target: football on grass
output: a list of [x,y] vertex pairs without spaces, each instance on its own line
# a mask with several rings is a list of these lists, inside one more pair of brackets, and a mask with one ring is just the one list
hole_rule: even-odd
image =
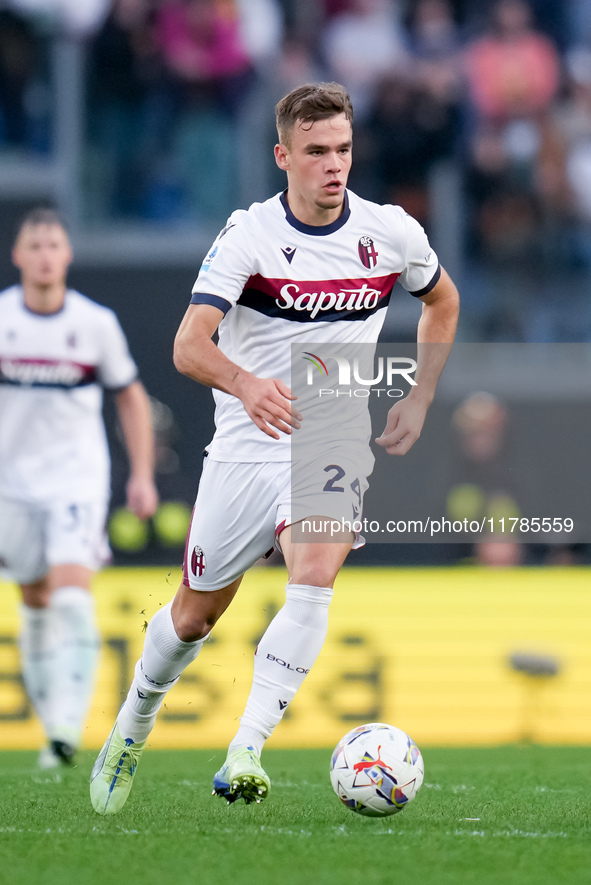
[[351,730],[339,741],[332,755],[330,772],[331,782],[336,794],[346,806],[355,812],[367,816],[377,817],[391,815],[403,810],[409,802],[413,800],[422,784],[424,776],[424,765],[422,756],[416,744],[404,731],[385,723],[369,723]]

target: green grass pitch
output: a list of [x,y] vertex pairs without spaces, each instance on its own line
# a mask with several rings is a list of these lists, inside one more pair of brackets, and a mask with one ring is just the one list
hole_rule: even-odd
[[425,749],[426,779],[417,799],[398,815],[382,819],[365,819],[344,808],[332,791],[328,776],[330,750],[266,750],[263,761],[272,779],[272,793],[261,806],[228,805],[210,795],[212,774],[223,760],[223,751],[149,751],[144,755],[129,802],[121,815],[105,819],[94,814],[88,800],[88,779],[95,753],[81,752],[78,768],[65,773],[60,784],[35,769],[36,754],[28,752],[0,752],[0,881],[12,885],[182,885],[309,885],[416,883],[420,885],[551,885],[588,885],[591,878],[590,748],[506,747],[490,749]]

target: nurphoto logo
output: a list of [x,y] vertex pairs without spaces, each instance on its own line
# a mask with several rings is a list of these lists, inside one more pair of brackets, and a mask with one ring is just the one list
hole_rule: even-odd
[[[326,364],[332,360],[336,365],[336,387],[319,388],[318,396],[345,396],[368,397],[373,393],[378,396],[383,395],[393,398],[401,398],[406,394],[402,389],[393,387],[394,379],[400,383],[401,378],[411,386],[417,386],[417,381],[411,376],[416,372],[417,364],[414,359],[406,357],[379,357],[373,371],[374,377],[362,377],[368,370],[361,370],[359,357],[355,357],[351,360],[339,354],[327,354],[322,356],[309,352],[304,352],[303,357],[308,362],[306,382],[308,386],[315,386],[319,378],[322,380],[335,373],[335,365],[331,366],[332,373]],[[375,387],[382,382],[386,383],[384,387]],[[354,389],[353,384],[360,385]],[[330,381],[334,384],[333,377]]]

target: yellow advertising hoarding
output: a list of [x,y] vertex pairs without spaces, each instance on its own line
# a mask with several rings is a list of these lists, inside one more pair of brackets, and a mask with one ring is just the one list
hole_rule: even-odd
[[[343,570],[336,584],[328,638],[319,659],[270,742],[273,747],[331,746],[349,729],[365,721],[386,721],[405,729],[422,745],[485,745],[527,740],[558,744],[591,742],[591,598],[588,569],[547,568],[483,570],[475,567],[432,569],[350,568]],[[250,687],[253,651],[269,620],[282,604],[286,573],[280,568],[258,568],[248,573],[236,598],[200,654],[168,696],[150,740],[152,746],[164,748],[221,747],[233,736]],[[156,610],[172,598],[180,578],[180,569],[153,568],[149,569],[107,569],[95,578],[94,588],[103,647],[95,695],[85,731],[84,746],[99,747],[109,731],[132,677],[134,663],[141,653],[145,623]],[[19,597],[14,585],[0,583],[3,615],[0,631],[0,748],[38,748],[43,736],[23,689],[17,647]],[[532,676],[514,670],[508,662],[514,652],[553,659],[559,668],[556,676]]]

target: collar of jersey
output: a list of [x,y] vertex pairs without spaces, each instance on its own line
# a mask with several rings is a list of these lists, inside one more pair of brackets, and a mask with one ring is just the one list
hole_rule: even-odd
[[20,289],[21,293],[21,305],[23,310],[30,315],[43,319],[47,319],[55,317],[65,311],[66,305],[66,297],[61,306],[55,311],[48,313],[35,311],[26,304],[24,295],[24,291],[21,285]]
[[344,197],[343,210],[341,214],[335,221],[328,225],[318,226],[306,224],[298,220],[290,209],[287,199],[287,189],[279,195],[285,212],[287,222],[294,228],[303,233],[315,236],[324,236],[337,231],[347,222],[350,216],[351,212],[349,205],[348,194],[345,189]]

